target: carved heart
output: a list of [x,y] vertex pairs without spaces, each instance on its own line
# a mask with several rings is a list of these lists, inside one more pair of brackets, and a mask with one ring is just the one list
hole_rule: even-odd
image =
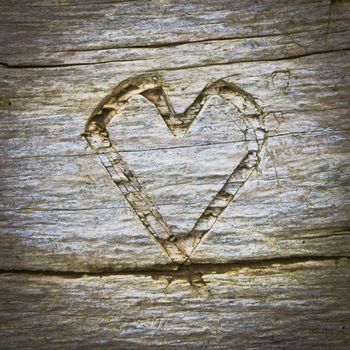
[[[244,184],[258,167],[266,139],[266,132],[263,126],[262,112],[251,95],[245,92],[233,84],[221,79],[206,86],[183,114],[176,114],[164,89],[162,79],[158,74],[151,74],[134,77],[121,82],[109,95],[105,97],[93,112],[86,125],[84,135],[92,150],[98,155],[109,174],[149,233],[175,263],[187,262],[206,233],[211,229],[227,206],[231,203]],[[138,99],[137,105],[142,107],[138,110],[127,111],[125,105],[131,98]],[[154,118],[149,118],[154,112],[149,102],[153,105],[167,127],[162,129],[162,125]],[[191,192],[201,201],[193,210],[186,206],[191,202]],[[187,180],[182,183],[178,178],[169,186],[169,181],[179,174],[180,168]],[[127,116],[123,121],[117,124],[110,123],[116,114]],[[179,214],[171,216],[164,205],[167,200],[171,202],[171,209]],[[201,184],[198,180],[202,177],[211,180],[210,186]],[[178,219],[184,212],[190,216],[188,220],[183,220],[184,226]],[[210,174],[211,164],[215,164],[214,174]],[[142,152],[132,153],[141,145]],[[226,127],[219,129],[217,125],[226,123]],[[145,151],[148,147],[150,151],[145,158]],[[144,178],[152,179],[152,183],[146,182]],[[151,144],[156,138],[157,142],[156,146]],[[171,163],[167,152],[171,152]],[[117,137],[122,133],[124,138]],[[147,121],[147,128],[143,127]]]

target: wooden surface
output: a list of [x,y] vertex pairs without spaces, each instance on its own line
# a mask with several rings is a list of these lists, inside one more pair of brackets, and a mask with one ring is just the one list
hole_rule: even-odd
[[1,217],[0,250],[0,347],[5,349],[142,348],[264,348],[347,349],[350,345],[349,279],[350,235],[349,185],[350,109],[350,1],[123,1],[12,1],[0,1],[0,69],[1,73],[0,164]]
[[3,314],[0,323],[2,339],[7,349],[33,349],[42,348],[63,349],[67,348],[82,349],[167,349],[171,348],[208,349],[256,348],[291,349],[292,345],[301,349],[346,349],[350,339],[349,325],[350,321],[349,312],[350,303],[348,293],[349,259],[333,259],[324,261],[267,265],[244,267],[231,267],[225,270],[201,274],[171,276],[142,274],[135,275],[87,276],[53,276],[22,274],[20,280],[17,274],[8,273],[2,276],[3,293],[0,298],[0,304]]

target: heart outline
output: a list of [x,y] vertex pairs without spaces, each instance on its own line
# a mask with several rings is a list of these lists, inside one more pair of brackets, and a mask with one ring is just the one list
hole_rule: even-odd
[[[252,95],[244,91],[232,83],[219,79],[205,86],[185,112],[177,115],[164,88],[165,83],[159,73],[152,73],[135,76],[122,81],[98,104],[86,122],[84,136],[93,153],[97,154],[110,177],[122,193],[132,209],[151,236],[175,264],[183,264],[191,261],[191,257],[201,241],[213,227],[223,212],[233,201],[243,186],[250,178],[260,165],[267,141],[267,131],[264,126],[264,115],[262,110],[255,101]],[[167,126],[174,136],[185,136],[192,124],[211,96],[220,96],[238,111],[246,126],[245,136],[249,133],[253,136],[251,140],[246,140],[247,152],[237,167],[233,169],[227,180],[202,213],[193,227],[186,235],[179,237],[174,236],[155,205],[144,190],[134,174],[120,154],[115,144],[109,137],[107,126],[112,119],[129,100],[136,95],[141,95],[154,105]],[[233,99],[239,100],[240,107],[231,101]],[[221,205],[214,204],[221,201]]]

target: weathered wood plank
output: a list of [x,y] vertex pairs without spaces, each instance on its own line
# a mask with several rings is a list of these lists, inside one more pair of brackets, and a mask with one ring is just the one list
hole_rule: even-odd
[[[302,58],[270,62],[242,63],[160,72],[169,85],[165,86],[178,112],[183,110],[210,80],[230,75],[228,79],[253,95],[266,114],[265,123],[269,136],[264,165],[250,181],[198,247],[192,258],[195,262],[222,261],[296,255],[349,255],[349,199],[347,195],[348,178],[349,106],[348,52],[320,54]],[[95,71],[84,67],[41,69],[4,69],[9,88],[4,90],[4,101],[11,101],[11,106],[3,104],[3,111],[9,112],[1,118],[1,150],[6,156],[1,163],[2,180],[1,184],[4,224],[1,265],[5,268],[36,268],[97,271],[110,266],[116,269],[133,266],[143,266],[168,262],[166,255],[163,260],[142,226],[119,191],[113,184],[97,158],[91,154],[81,136],[88,116],[107,90],[117,82],[113,74],[114,64],[96,66]],[[197,135],[190,129],[191,137],[172,140],[153,106],[141,99],[133,99],[122,112],[116,124],[110,126],[109,130],[140,180],[147,188],[165,219],[179,232],[192,226],[209,200],[210,193],[225,179],[224,166],[232,154],[223,152],[217,167],[211,160],[216,153],[203,151],[212,143],[230,148],[242,142],[228,132],[226,116],[219,117],[226,108],[213,100],[193,127],[201,132]],[[184,181],[186,172],[177,171],[176,156],[182,163],[181,156],[190,167],[195,156],[199,162],[208,162],[207,177],[195,172]],[[152,253],[140,264],[138,257],[144,243]],[[160,160],[173,159],[169,164],[163,162],[163,177],[159,172]],[[127,248],[127,262],[123,254],[112,254]],[[97,266],[88,262],[93,251]],[[16,255],[10,252],[16,246]],[[104,255],[110,256],[104,264]],[[74,84],[69,81],[74,76]]]
[[350,345],[349,257],[350,253],[349,139],[350,131],[350,5],[349,1],[311,0],[180,1],[38,0],[32,1],[0,0],[0,153],[0,349],[173,349],[348,349]]
[[[2,48],[1,60],[9,64],[49,64],[80,63],[97,59],[108,60],[141,60],[150,59],[149,54],[160,57],[158,47],[169,46],[217,39],[221,40],[245,38],[246,47],[254,53],[262,46],[274,55],[292,50],[296,53],[299,49],[309,52],[308,46],[322,45],[324,49],[338,47],[341,43],[333,43],[334,39],[331,32],[347,31],[348,7],[341,2],[335,2],[330,6],[329,0],[315,1],[266,1],[252,2],[247,0],[236,3],[225,0],[221,0],[214,3],[199,1],[162,2],[160,6],[156,1],[145,2],[141,1],[125,2],[88,3],[56,1],[41,3],[24,2],[11,4],[7,1],[2,4],[1,20],[4,24],[4,32],[0,39]],[[222,59],[233,57],[231,53],[226,51],[225,42],[220,46],[214,42],[212,47],[197,45],[191,50],[192,46],[182,47],[194,59],[195,52],[203,60],[212,58],[207,53],[212,52]],[[310,38],[293,40],[293,36],[307,32],[320,33],[313,44]],[[154,47],[153,53],[149,50],[140,50],[118,51],[114,48]],[[267,40],[275,35],[277,40],[270,41],[270,50],[260,37]],[[275,45],[281,37],[284,44],[279,48]],[[171,54],[174,50],[165,48],[161,53]],[[246,51],[241,42],[240,52]],[[176,55],[174,59],[179,60],[182,55]],[[102,49],[111,51],[93,52]],[[259,39],[251,42],[250,38]],[[205,55],[200,54],[204,49]]]
[[242,267],[230,267],[225,270],[197,271],[173,276],[166,273],[158,275],[80,276],[52,276],[20,274],[2,274],[0,288],[0,342],[3,349],[75,349],[79,348],[100,349],[167,349],[171,348],[192,349],[245,349],[249,348],[270,349],[349,349],[350,335],[349,263],[347,259],[332,260]]
[[[85,120],[104,96],[121,80],[148,70],[148,66],[136,67],[131,64],[115,64],[97,65],[93,68],[83,67],[40,69],[2,69],[4,80],[2,88],[2,139],[10,138],[15,147],[7,148],[3,145],[2,151],[9,156],[51,155],[72,153],[88,153],[80,137]],[[261,62],[211,66],[207,67],[161,72],[168,85],[167,89],[175,108],[179,112],[187,107],[204,87],[211,81],[225,77],[253,95],[266,113],[271,112],[291,112],[333,110],[339,108],[348,108],[348,98],[349,80],[346,73],[349,69],[349,51],[315,55],[303,58],[268,62]],[[115,75],[115,70],[119,72],[118,78]],[[45,137],[50,140],[45,144]],[[346,118],[343,123],[349,123]]]

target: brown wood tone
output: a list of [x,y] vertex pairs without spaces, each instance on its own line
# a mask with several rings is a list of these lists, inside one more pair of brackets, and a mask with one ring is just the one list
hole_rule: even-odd
[[0,349],[205,349],[350,349],[350,208],[350,98],[350,2],[346,0],[324,0],[162,1],[48,0],[28,1],[0,0],[0,152],[0,228]]
[[347,349],[350,339],[349,295],[348,282],[350,277],[349,259],[332,259],[321,261],[295,262],[255,265],[248,267],[215,267],[205,272],[200,270],[176,275],[158,274],[88,276],[78,275],[51,275],[7,273],[2,275],[0,303],[2,314],[0,325],[2,343],[6,349],[87,349],[185,349],[228,349],[237,348],[290,349],[294,347],[302,349]]

